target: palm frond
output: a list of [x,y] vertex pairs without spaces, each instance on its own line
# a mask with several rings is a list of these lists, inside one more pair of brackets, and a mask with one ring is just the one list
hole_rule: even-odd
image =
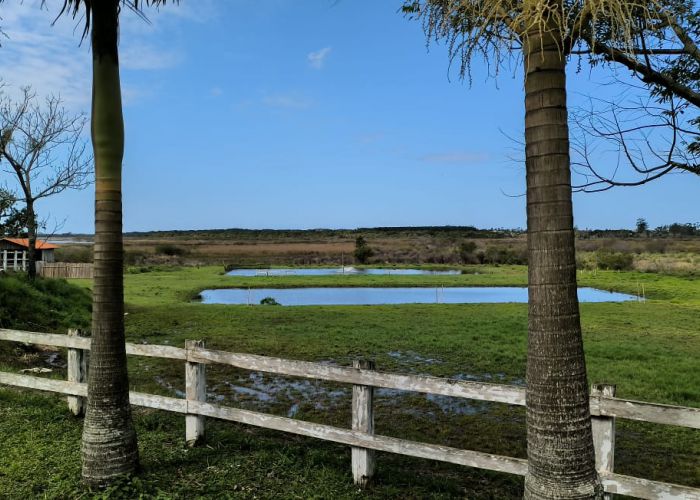
[[469,70],[470,62],[474,55],[480,54],[488,61],[500,62],[503,55],[510,54],[533,35],[548,33],[556,38],[563,54],[568,54],[572,46],[580,41],[584,32],[593,33],[593,44],[598,38],[624,49],[633,49],[638,43],[640,33],[658,32],[660,24],[665,23],[668,4],[682,0],[404,0],[403,9],[404,15],[421,20],[428,39],[444,39],[447,43],[451,58],[461,61],[460,72],[462,76]]
[[[82,35],[83,40],[88,34],[91,26],[93,5],[96,2],[112,1],[118,4],[119,9],[126,7],[147,22],[149,21],[142,9],[144,5],[158,7],[166,4],[168,0],[64,0],[63,6],[56,19],[64,15],[68,15],[76,19],[83,10],[84,22],[84,27]],[[179,0],[170,0],[173,3],[179,3]],[[45,4],[47,0],[42,0],[42,4]]]

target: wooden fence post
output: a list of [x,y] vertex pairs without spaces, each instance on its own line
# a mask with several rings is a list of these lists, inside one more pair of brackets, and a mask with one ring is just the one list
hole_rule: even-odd
[[[186,361],[186,397],[187,401],[197,401],[206,402],[206,364]],[[186,439],[187,445],[191,447],[196,445],[204,439],[205,431],[205,417],[194,414],[186,414]],[[187,351],[199,347],[204,347],[204,341],[186,340],[185,347]]]
[[[87,381],[87,353],[84,349],[67,348],[67,380],[70,382],[77,382],[82,383]],[[75,415],[79,416],[83,414],[85,409],[85,398],[77,396],[67,396],[68,409]],[[68,329],[68,337],[84,337],[85,333],[81,330],[75,329]]]
[[[352,406],[352,429],[370,434],[374,434],[374,425],[373,402],[374,389],[372,386],[358,385],[353,385]],[[375,452],[364,448],[352,447],[352,468],[354,483],[363,488],[367,486],[371,481],[374,475],[375,469]],[[353,360],[353,368],[372,370],[376,369],[374,361],[366,360]]]
[[[606,416],[592,416],[592,430],[595,452],[596,467],[599,473],[613,472],[614,464],[615,432],[615,418]],[[616,386],[605,384],[593,384],[591,388],[591,396],[601,396],[614,397],[616,392]],[[605,493],[603,497],[607,500],[611,500],[613,497],[611,493]]]

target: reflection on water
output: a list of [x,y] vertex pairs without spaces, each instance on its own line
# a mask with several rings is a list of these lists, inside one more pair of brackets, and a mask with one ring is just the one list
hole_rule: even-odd
[[230,276],[250,277],[261,276],[314,276],[337,275],[395,275],[399,276],[422,275],[458,275],[462,272],[458,270],[433,270],[411,269],[376,268],[370,269],[359,268],[351,267],[333,268],[289,268],[267,269],[235,269],[226,273]]
[[[410,288],[350,287],[326,288],[301,288],[279,289],[268,288],[256,289],[233,289],[203,290],[200,295],[204,304],[243,304],[258,305],[263,298],[271,297],[284,306],[317,305],[371,305],[424,303],[526,303],[528,296],[527,287],[414,287]],[[637,300],[635,296],[589,288],[579,288],[578,297],[581,302],[619,302]]]

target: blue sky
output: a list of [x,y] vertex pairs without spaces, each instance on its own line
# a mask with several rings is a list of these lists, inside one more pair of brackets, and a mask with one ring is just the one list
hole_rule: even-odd
[[[524,168],[517,139],[522,137],[524,111],[521,68],[516,64],[493,81],[480,61],[474,64],[471,87],[449,71],[446,50],[433,44],[428,52],[420,24],[406,20],[398,11],[401,2],[384,0],[274,0],[246,1],[182,0],[181,5],[147,11],[150,24],[125,11],[120,40],[127,143],[124,165],[124,230],[143,230],[240,227],[255,228],[297,228],[420,225],[473,225],[481,227],[524,227]],[[0,47],[0,76],[13,87],[31,83],[39,93],[60,93],[72,111],[89,111],[90,59],[87,42],[80,46],[76,21],[66,18],[51,26],[56,10],[42,11],[35,0],[6,1],[1,9],[2,25],[9,36]],[[698,222],[700,213],[695,202],[700,179],[678,175],[643,187],[574,196],[575,222],[578,227],[633,227],[637,217],[645,217],[652,226],[675,222]],[[38,206],[55,221],[63,221],[62,231],[91,232],[93,228],[93,198],[90,191],[64,193]],[[584,94],[608,94],[612,89],[597,85],[610,79],[604,70],[591,73],[587,70],[570,74],[570,105],[584,102]]]

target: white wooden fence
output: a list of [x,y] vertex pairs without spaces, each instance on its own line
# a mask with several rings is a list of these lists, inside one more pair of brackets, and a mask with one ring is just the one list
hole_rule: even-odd
[[[130,392],[130,402],[135,405],[185,414],[186,421],[186,441],[191,445],[202,439],[205,432],[205,417],[209,417],[307,436],[352,446],[352,474],[356,483],[364,487],[372,478],[375,469],[374,450],[400,454],[524,476],[527,471],[527,460],[418,442],[374,434],[373,407],[373,387],[379,387],[525,406],[525,387],[464,381],[425,376],[396,374],[376,371],[372,362],[356,361],[352,368],[300,361],[206,349],[201,341],[187,341],[184,348],[159,345],[126,344],[127,354],[185,361],[186,398],[182,399],[135,392]],[[349,384],[353,385],[352,412],[352,430],[213,404],[206,402],[206,364],[217,363],[249,370]],[[605,491],[648,499],[687,499],[700,500],[700,489],[627,476],[614,473],[615,418],[620,418],[700,429],[700,408],[690,408],[627,400],[614,397],[615,386],[594,385],[591,392],[590,407],[593,418],[593,433],[597,466]],[[70,410],[77,415],[82,412],[87,394],[86,373],[86,353],[90,348],[90,340],[72,329],[68,335],[50,334],[0,329],[0,340],[68,348],[68,381],[4,372],[0,372],[0,384],[43,390],[67,395]]]

